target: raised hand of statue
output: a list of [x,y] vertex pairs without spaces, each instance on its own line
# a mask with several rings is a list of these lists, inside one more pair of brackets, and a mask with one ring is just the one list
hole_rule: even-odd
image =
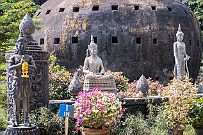
[[191,58],[190,56],[186,54],[186,58],[185,56],[184,60],[187,61]]

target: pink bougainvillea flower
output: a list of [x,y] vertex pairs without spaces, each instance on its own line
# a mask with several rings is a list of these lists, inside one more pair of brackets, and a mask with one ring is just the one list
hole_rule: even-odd
[[102,126],[102,130],[106,130],[107,128],[104,126]]
[[120,110],[120,112],[124,112],[124,109],[121,105]]
[[81,124],[82,124],[83,120],[82,118],[79,118],[78,122]]
[[79,130],[82,128],[80,126],[75,126],[77,127],[74,129]]
[[88,116],[90,113],[90,109],[88,108],[85,112],[85,116]]
[[96,128],[102,128],[103,125],[106,128],[112,126],[109,124],[113,122],[111,121],[114,121],[118,114],[121,113],[121,102],[117,99],[115,94],[112,93],[102,92],[99,87],[95,87],[92,91],[78,93],[78,99],[75,104],[75,112],[74,116],[82,126]]

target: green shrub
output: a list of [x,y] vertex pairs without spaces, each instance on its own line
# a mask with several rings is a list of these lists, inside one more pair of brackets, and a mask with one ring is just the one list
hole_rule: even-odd
[[[148,95],[152,96],[156,95],[156,96],[160,94],[164,89],[164,88],[163,84],[162,84],[157,81],[155,81],[150,78],[147,79],[149,87],[148,91]],[[140,93],[139,95],[139,92],[136,87],[137,87],[137,82],[139,81],[135,80],[133,82],[129,83],[128,84],[128,88],[127,92],[124,93],[125,96],[128,97],[134,98],[139,97]]]
[[70,83],[71,79],[72,81],[72,76],[70,72],[65,69],[66,68],[62,66],[58,66],[56,57],[52,55],[49,59],[50,63],[49,68],[49,93],[50,99],[58,100],[62,99],[66,99],[70,98],[70,94],[68,92],[68,87]]
[[6,63],[4,62],[2,63],[0,63],[0,70],[6,71]]
[[30,118],[31,122],[35,124],[39,129],[42,135],[60,135],[64,134],[64,128],[65,126],[64,121],[60,116],[59,118],[58,114],[55,114],[48,109],[49,108],[42,107],[38,109],[32,112],[31,111]]
[[185,77],[185,79],[181,80],[173,79],[165,89],[162,93],[163,95],[164,96],[168,98],[168,102],[163,106],[163,110],[161,111],[161,115],[165,116],[165,117],[167,120],[169,128],[174,129],[184,129],[186,125],[187,124],[191,122],[191,120],[188,115],[189,115],[189,111],[191,107],[191,101],[195,99],[196,97],[197,90],[194,86],[190,81],[190,80]]
[[4,108],[1,104],[0,107],[0,131],[1,131],[5,130],[7,125],[6,126],[7,114],[6,111],[7,113],[5,106]]
[[6,107],[7,109],[6,100],[6,83],[4,82],[5,83],[0,83],[0,130],[5,130],[6,126],[7,113],[5,112],[7,112],[6,109],[7,111]]
[[191,109],[189,111],[189,116],[191,119],[192,120],[191,123],[194,127],[198,128],[202,128],[203,126],[203,97],[202,97],[198,99],[197,99],[194,101],[193,101]]
[[[144,117],[140,114],[138,115],[133,115],[127,116],[126,120],[123,120],[119,119],[117,123],[113,129],[112,130],[111,135],[167,135],[168,133],[168,126],[166,117],[162,115],[154,116],[150,116]],[[194,129],[190,126],[192,125],[186,125],[185,132],[184,130],[184,135],[194,135]],[[123,117],[122,119],[124,119]]]
[[195,135],[195,131],[193,127],[191,126],[193,125],[186,125],[186,127],[184,131],[184,135]]
[[151,117],[151,118],[153,122],[153,124],[151,126],[151,135],[167,135],[168,129],[168,125],[165,117],[161,115],[159,115],[155,117]]
[[136,115],[130,115],[126,118],[124,122],[118,122],[118,126],[117,124],[114,129],[112,131],[113,134],[116,135],[150,135],[150,128],[147,124],[146,121],[145,121],[143,116],[139,114],[140,115],[134,116]]
[[113,76],[115,80],[117,91],[118,92],[122,91],[123,92],[127,91],[128,87],[128,85],[129,79],[125,76],[124,76],[122,72],[111,72],[110,70],[105,73],[107,74],[109,74],[113,75]]
[[0,105],[5,108],[6,106],[6,83],[4,82],[5,83],[0,83],[0,98],[1,96],[0,101]]
[[6,63],[5,62],[1,63],[0,61],[0,81],[6,81]]

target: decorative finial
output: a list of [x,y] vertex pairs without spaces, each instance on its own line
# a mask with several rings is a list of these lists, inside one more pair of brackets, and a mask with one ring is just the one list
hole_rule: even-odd
[[178,32],[182,32],[181,27],[181,25],[179,23]]
[[148,90],[149,88],[148,82],[144,75],[142,75],[139,79],[137,83],[136,88],[139,89],[137,90],[142,92],[144,97],[147,97]]
[[181,25],[179,24],[178,30],[176,34],[176,37],[178,37],[178,35],[184,36],[184,34],[181,29]]
[[28,13],[26,13],[26,14],[22,20],[19,26],[19,30],[22,30],[24,35],[26,36],[24,37],[30,37],[32,33],[33,34],[35,30],[35,25],[32,19]]
[[91,43],[94,43],[94,38],[92,34],[91,37]]

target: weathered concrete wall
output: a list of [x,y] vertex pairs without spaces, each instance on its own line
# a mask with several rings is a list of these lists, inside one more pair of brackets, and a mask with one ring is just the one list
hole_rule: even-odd
[[[34,39],[35,39],[40,43],[40,38],[44,40],[44,48],[51,52],[54,50],[58,57],[60,65],[65,65],[68,69],[73,70],[83,64],[86,53],[87,46],[90,42],[90,35],[93,34],[97,39],[97,43],[99,47],[99,54],[103,61],[106,69],[110,69],[113,71],[121,71],[132,80],[139,78],[143,74],[148,77],[161,81],[167,81],[173,77],[173,68],[174,64],[173,49],[173,44],[176,40],[175,34],[177,33],[178,24],[181,24],[182,30],[185,34],[184,41],[186,45],[188,55],[190,55],[189,66],[190,73],[192,78],[196,78],[200,65],[202,48],[201,43],[200,29],[196,18],[189,8],[178,1],[172,0],[126,0],[87,0],[83,1],[77,0],[50,0],[41,6],[43,7],[35,14],[42,18],[43,29],[35,33]],[[49,14],[46,14],[48,10],[51,10]],[[64,12],[59,12],[60,10]]]

